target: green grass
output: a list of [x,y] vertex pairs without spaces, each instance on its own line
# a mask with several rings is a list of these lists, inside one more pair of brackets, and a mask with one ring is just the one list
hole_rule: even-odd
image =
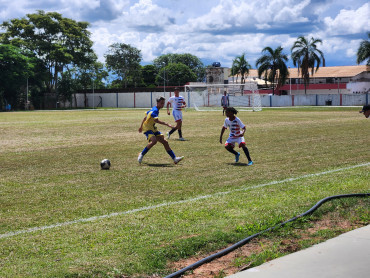
[[[82,219],[129,211],[133,212],[89,221],[0,238],[0,277],[145,277],[156,274],[163,276],[176,270],[171,267],[171,262],[222,248],[266,227],[304,212],[322,198],[337,194],[369,192],[369,165],[322,175],[308,177],[280,183],[256,187],[270,182],[338,169],[370,162],[370,131],[368,121],[353,108],[296,108],[292,109],[265,109],[261,112],[241,112],[237,114],[247,126],[246,139],[255,166],[246,167],[247,161],[243,153],[239,164],[233,162],[233,155],[229,154],[218,141],[224,118],[221,112],[198,112],[191,110],[184,112],[183,134],[187,141],[176,141],[177,133],[168,141],[177,156],[184,155],[186,160],[175,166],[161,145],[155,146],[144,158],[143,165],[138,165],[137,156],[146,144],[145,136],[137,132],[145,110],[44,111],[0,113],[0,235]],[[360,219],[368,224],[369,201],[355,208]],[[335,207],[325,206],[320,211],[339,209],[344,212],[355,204],[349,201],[337,203]],[[110,171],[100,171],[99,161],[108,157],[112,163]],[[163,110],[159,115],[163,121],[174,122]],[[138,211],[133,210],[157,205],[162,206]],[[160,130],[164,133],[169,129],[159,125]],[[190,200],[205,195],[212,195],[206,198]]]

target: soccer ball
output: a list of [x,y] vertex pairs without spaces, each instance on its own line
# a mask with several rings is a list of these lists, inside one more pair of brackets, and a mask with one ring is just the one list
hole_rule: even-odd
[[110,160],[106,159],[103,159],[100,163],[101,169],[104,170],[109,170],[109,169],[111,165],[111,164]]

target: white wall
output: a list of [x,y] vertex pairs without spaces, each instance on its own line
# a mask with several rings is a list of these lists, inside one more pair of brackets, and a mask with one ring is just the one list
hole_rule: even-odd
[[[360,106],[370,103],[369,94],[318,94],[316,95],[260,95],[262,107],[276,107],[297,106],[321,106],[328,105],[328,101],[334,106]],[[119,108],[148,108],[154,106],[158,97],[163,96],[167,99],[175,94],[172,92],[139,92],[133,93],[91,93],[86,94],[87,100],[87,107],[97,107],[102,98],[102,107]],[[207,106],[220,106],[221,94],[209,94],[205,91],[198,92],[195,91],[191,92],[179,92],[184,97],[188,107],[194,107],[195,103],[198,107]],[[230,96],[230,106],[249,106],[250,102],[250,95],[242,96]],[[77,107],[81,108],[85,108],[84,94],[77,94]],[[65,107],[70,107],[70,103],[66,103]],[[75,107],[74,99],[71,107]]]

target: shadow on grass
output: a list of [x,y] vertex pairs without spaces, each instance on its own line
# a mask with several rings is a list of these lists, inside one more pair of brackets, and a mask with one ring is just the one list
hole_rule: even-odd
[[241,167],[241,166],[245,167],[243,166],[248,166],[248,164],[247,163],[243,163],[237,162],[239,163],[233,162],[235,163],[227,163],[228,165]]
[[173,167],[175,166],[169,163],[156,164],[150,163],[142,163],[142,164],[152,167]]

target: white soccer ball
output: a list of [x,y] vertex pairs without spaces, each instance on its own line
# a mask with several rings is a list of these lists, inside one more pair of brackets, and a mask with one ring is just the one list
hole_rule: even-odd
[[101,169],[104,170],[109,170],[109,169],[111,165],[111,164],[110,160],[106,159],[103,159],[100,163]]

